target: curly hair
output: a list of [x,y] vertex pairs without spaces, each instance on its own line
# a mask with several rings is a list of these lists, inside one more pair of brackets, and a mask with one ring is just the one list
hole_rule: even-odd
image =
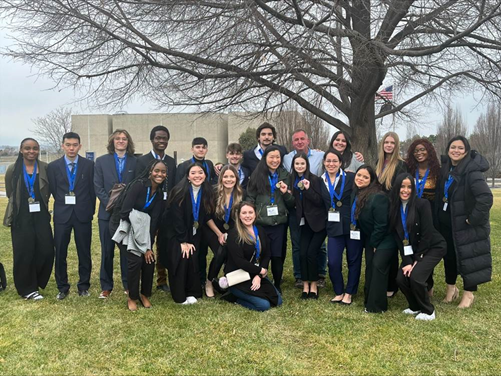
[[436,181],[440,174],[440,164],[435,149],[430,141],[426,139],[422,138],[414,141],[412,143],[409,147],[407,152],[406,163],[408,170],[412,177],[415,177],[416,169],[418,164],[414,156],[414,151],[418,145],[423,145],[427,151],[428,157],[427,162],[430,170],[429,177]]

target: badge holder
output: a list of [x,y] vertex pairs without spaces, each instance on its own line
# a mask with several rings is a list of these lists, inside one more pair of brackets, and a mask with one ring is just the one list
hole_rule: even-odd
[[76,205],[76,197],[74,193],[72,192],[68,193],[70,194],[65,195],[65,204],[68,205]]
[[404,246],[404,255],[407,256],[413,255],[413,249],[411,245],[406,245],[408,246]]
[[276,205],[270,205],[266,207],[267,209],[267,216],[278,216],[279,214],[278,210],[278,206]]
[[337,211],[333,208],[332,207],[328,213],[328,222],[340,222],[340,212]]
[[33,200],[29,201],[29,212],[32,213],[40,212],[41,210],[40,206],[40,202],[35,201],[31,198],[29,198]]
[[353,225],[355,224],[351,224],[350,229],[350,239],[355,240],[360,240],[360,231],[356,229],[357,228]]

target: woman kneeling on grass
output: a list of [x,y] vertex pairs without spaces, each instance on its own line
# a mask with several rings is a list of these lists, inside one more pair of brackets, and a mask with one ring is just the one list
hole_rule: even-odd
[[237,298],[236,302],[245,307],[252,310],[265,311],[271,308],[282,304],[282,299],[280,294],[271,282],[266,278],[268,266],[270,259],[270,249],[267,234],[263,228],[255,224],[256,218],[256,209],[253,203],[247,202],[242,202],[237,206],[235,226],[228,234],[227,243],[228,251],[225,269],[225,274],[241,269],[249,273],[251,280],[244,281],[229,288],[230,292]]
[[439,232],[434,228],[430,203],[425,199],[417,197],[414,179],[409,173],[402,173],[397,178],[390,194],[390,228],[393,232],[402,258],[401,268],[398,272],[397,283],[408,301],[409,307],[403,311],[404,314],[415,315],[417,320],[435,320],[435,311],[427,291],[427,281],[435,267],[441,260],[446,253],[446,242]]

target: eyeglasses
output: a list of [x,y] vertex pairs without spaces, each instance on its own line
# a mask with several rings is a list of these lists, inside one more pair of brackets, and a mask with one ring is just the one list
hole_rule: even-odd
[[427,151],[426,148],[419,148],[421,149],[416,149],[414,150],[414,154],[422,153]]

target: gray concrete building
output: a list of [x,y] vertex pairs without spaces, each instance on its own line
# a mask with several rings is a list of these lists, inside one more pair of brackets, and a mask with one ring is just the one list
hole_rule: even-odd
[[151,151],[151,143],[149,139],[150,131],[154,126],[163,125],[169,129],[170,137],[167,154],[173,156],[176,152],[178,163],[192,157],[191,150],[191,142],[194,137],[205,137],[208,142],[208,153],[207,158],[215,162],[225,162],[225,149],[229,143],[238,142],[239,136],[249,127],[256,128],[265,121],[273,122],[274,116],[266,118],[264,116],[251,113],[219,113],[211,114],[189,113],[166,113],[126,114],[72,115],[72,130],[80,134],[82,145],[81,153],[83,156],[87,152],[94,152],[95,158],[107,153],[106,148],[109,136],[115,129],[126,129],[130,134],[135,144],[136,154],[143,154]]

